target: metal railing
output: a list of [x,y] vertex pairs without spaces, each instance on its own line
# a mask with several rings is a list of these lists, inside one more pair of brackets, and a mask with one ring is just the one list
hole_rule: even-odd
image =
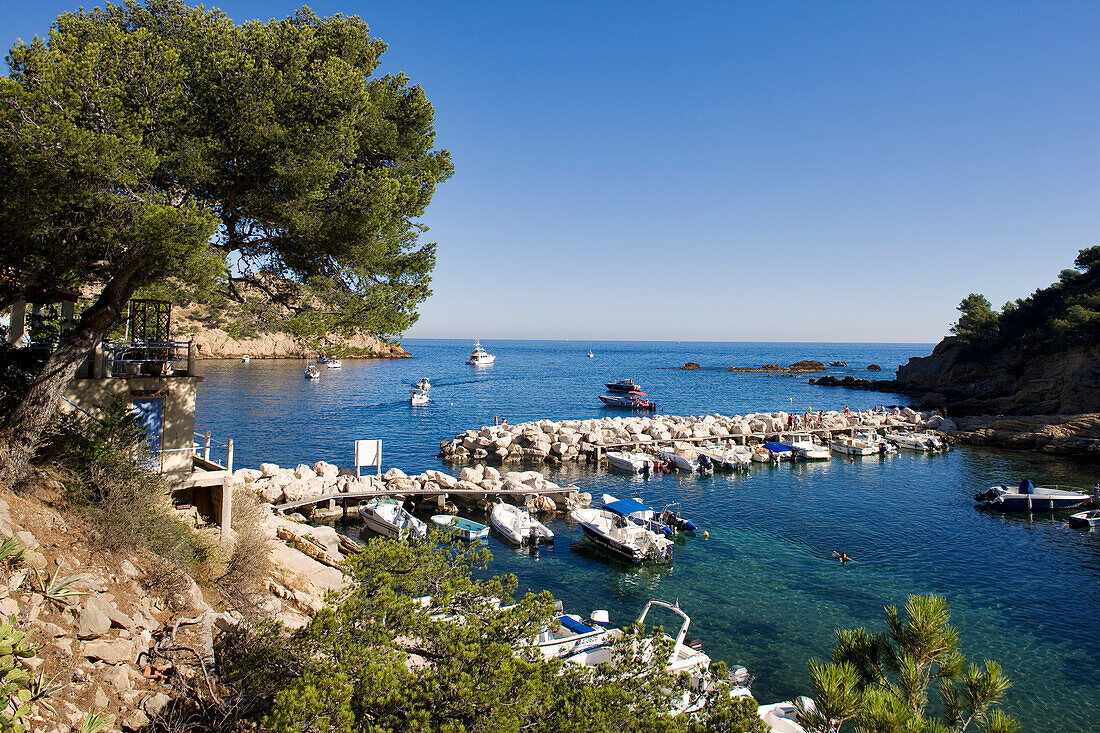
[[[234,441],[231,437],[227,442],[213,441],[211,430],[203,433],[195,432],[191,448],[192,455],[208,465],[223,468],[229,473],[233,473],[234,451]],[[218,458],[224,454],[224,462],[219,463]]]
[[169,341],[146,342],[104,341],[102,345],[105,376],[120,377],[149,376],[169,376],[176,372],[187,372],[189,342]]

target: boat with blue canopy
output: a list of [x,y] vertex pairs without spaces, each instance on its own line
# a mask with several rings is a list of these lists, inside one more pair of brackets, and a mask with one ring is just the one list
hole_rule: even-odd
[[660,511],[655,510],[641,502],[637,496],[621,500],[609,494],[604,494],[602,498],[603,502],[603,508],[620,516],[633,523],[655,532],[671,535],[678,531],[693,531],[697,529],[696,525],[689,520],[680,517],[678,510],[679,505],[671,505]]
[[770,454],[773,461],[788,461],[792,460],[795,454],[792,446],[785,443],[770,441],[763,444]]
[[1005,511],[1050,511],[1074,508],[1089,500],[1089,494],[1082,492],[1036,486],[1028,479],[1024,479],[1017,488],[1005,485],[995,486],[975,496],[978,508]]

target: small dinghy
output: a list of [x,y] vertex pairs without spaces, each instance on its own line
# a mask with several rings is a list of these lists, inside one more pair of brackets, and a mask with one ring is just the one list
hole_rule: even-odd
[[426,537],[427,529],[425,523],[415,517],[404,508],[399,500],[388,497],[380,497],[359,506],[358,512],[367,527],[377,533],[388,537],[402,539],[411,535],[420,538]]
[[250,355],[245,354],[241,359],[241,363],[249,363],[251,359]]
[[667,537],[631,522],[622,516],[605,508],[578,508],[571,512],[570,517],[579,524],[586,537],[598,547],[618,557],[637,563],[649,560],[660,562],[670,562],[672,558],[673,544]]
[[490,514],[490,520],[493,527],[512,543],[518,545],[528,544],[533,545],[541,543],[552,543],[554,539],[554,533],[542,523],[532,517],[527,509],[502,502],[493,507]]
[[1003,511],[1050,511],[1075,508],[1089,500],[1089,495],[1081,492],[1035,486],[1030,480],[1024,479],[1017,488],[1004,485],[995,486],[975,496],[976,508]]
[[1069,525],[1075,527],[1088,528],[1100,526],[1100,510],[1089,510],[1073,514],[1069,518]]
[[489,527],[472,520],[452,515],[441,514],[431,516],[431,521],[438,526],[445,529],[453,530],[459,538],[470,542],[482,539],[488,535]]

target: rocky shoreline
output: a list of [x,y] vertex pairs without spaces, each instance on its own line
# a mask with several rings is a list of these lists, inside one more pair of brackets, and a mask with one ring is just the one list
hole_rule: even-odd
[[1032,451],[1056,455],[1091,458],[1100,458],[1100,412],[1076,415],[993,416],[971,416],[956,418],[958,430],[947,432],[951,443]]

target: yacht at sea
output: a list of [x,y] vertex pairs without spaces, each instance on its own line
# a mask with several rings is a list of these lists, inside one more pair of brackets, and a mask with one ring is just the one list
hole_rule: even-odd
[[479,340],[475,341],[473,350],[466,363],[470,365],[479,366],[492,364],[495,360],[495,356],[482,348]]

